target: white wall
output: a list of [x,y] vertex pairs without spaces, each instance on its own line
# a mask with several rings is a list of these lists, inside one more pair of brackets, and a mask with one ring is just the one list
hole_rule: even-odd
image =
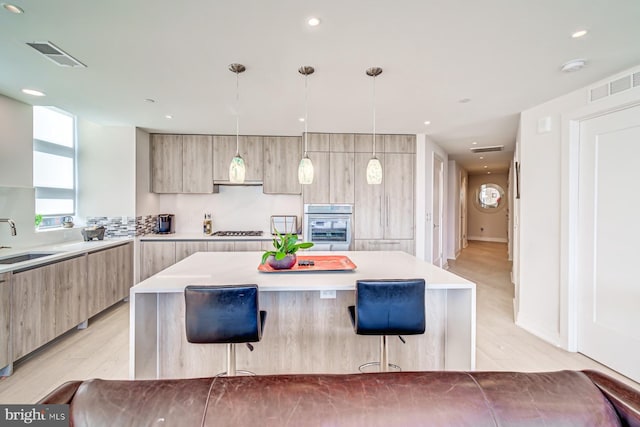
[[441,225],[443,252],[445,259],[448,252],[448,245],[447,238],[450,222],[448,216],[447,207],[449,195],[448,182],[448,154],[428,136],[424,134],[417,134],[416,160],[416,257],[430,262],[432,258],[432,249],[433,207],[432,201],[433,173],[433,158],[436,153],[443,161],[443,220]]
[[148,133],[140,129],[136,129],[136,184],[135,189],[136,195],[135,210],[136,216],[153,215],[159,213],[159,196],[149,191],[151,187],[150,182],[150,137]]
[[462,213],[460,200],[461,196],[461,191],[462,177],[467,175],[466,170],[459,165],[456,161],[450,160],[448,163],[448,174],[447,181],[448,189],[447,194],[448,200],[446,214],[448,219],[449,225],[447,232],[447,245],[448,251],[446,254],[447,259],[451,259],[455,260],[458,256],[461,250],[461,234],[462,230],[461,217]]
[[32,124],[33,116],[33,110],[31,106],[10,98],[0,95],[0,186],[15,187],[33,187],[33,128]]
[[[490,175],[485,174],[481,175],[469,175],[468,180],[468,201],[467,205],[468,233],[468,240],[476,240],[494,242],[502,242],[506,243],[508,240],[508,208],[508,175],[495,173]],[[479,187],[483,184],[488,184],[490,183],[497,184],[503,188],[504,194],[501,205],[497,209],[486,210],[479,207],[476,200]]]
[[83,120],[78,119],[77,124],[79,142],[77,151],[78,167],[78,203],[77,216],[82,218],[96,216],[116,217],[121,216],[135,216],[136,188],[136,132],[134,127],[123,127],[103,126]]
[[[632,89],[588,105],[587,88],[583,88],[525,111],[521,113],[519,151],[520,168],[519,243],[519,255],[516,261],[519,268],[516,279],[519,283],[519,292],[517,324],[527,330],[552,343],[566,348],[569,339],[567,330],[569,301],[567,297],[568,277],[571,262],[566,243],[572,226],[567,207],[572,201],[568,170],[573,153],[569,152],[569,117],[588,107],[593,115],[599,109],[606,110],[622,104],[640,100],[640,88]],[[538,120],[550,116],[552,126],[549,132],[537,133]],[[590,86],[597,86],[617,76],[612,76]]]

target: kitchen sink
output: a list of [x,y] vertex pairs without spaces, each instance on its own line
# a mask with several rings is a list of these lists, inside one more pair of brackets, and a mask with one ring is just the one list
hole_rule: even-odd
[[56,254],[58,252],[29,252],[4,258],[0,258],[0,264],[12,264],[27,261],[44,257]]

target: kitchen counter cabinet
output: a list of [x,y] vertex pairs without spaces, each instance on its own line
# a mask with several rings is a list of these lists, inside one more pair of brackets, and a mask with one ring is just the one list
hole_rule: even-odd
[[175,241],[175,262],[178,262],[194,253],[199,252],[203,252],[207,251],[207,242],[203,241]]
[[355,239],[354,244],[355,250],[360,251],[401,251],[415,256],[415,241],[406,239],[393,240],[377,239]]
[[[225,370],[225,346],[206,346],[188,343],[184,333],[184,287],[193,284],[224,285],[235,283],[256,283],[260,291],[260,308],[268,312],[264,335],[253,352],[238,349],[237,369],[247,369],[260,374],[317,373],[355,373],[360,364],[376,358],[379,353],[379,336],[358,336],[353,331],[346,307],[354,303],[356,280],[374,278],[382,279],[410,277],[424,278],[426,282],[425,300],[427,316],[427,330],[425,334],[406,337],[406,346],[396,340],[390,346],[390,361],[397,363],[405,370],[475,370],[476,298],[475,284],[405,253],[395,251],[375,252],[313,252],[314,255],[347,255],[357,266],[356,270],[348,272],[262,273],[257,270],[261,252],[198,253],[131,288],[130,363],[130,379],[204,377]],[[330,296],[321,298],[321,291]]]
[[123,245],[94,252],[87,254],[87,272],[88,278],[87,283],[88,307],[87,317],[91,317],[128,296],[130,287],[133,286],[133,243],[128,243]]
[[263,194],[301,194],[302,187],[298,180],[298,165],[302,156],[301,137],[264,137],[264,171]]
[[[246,171],[245,178],[245,182],[250,183],[261,183],[263,180],[263,136],[239,136],[239,149],[241,157],[244,159]],[[213,165],[213,177],[214,183],[229,183],[229,168],[231,160],[236,155],[236,136],[217,135],[213,137],[214,162]]]
[[214,192],[213,181],[213,156],[212,137],[207,135],[182,135],[182,193],[210,193]]
[[39,267],[14,272],[12,279],[13,292],[12,299],[12,327],[13,361],[29,353],[87,319],[87,295],[84,289],[87,277],[86,255]]
[[10,336],[11,308],[11,293],[10,274],[6,273],[4,274],[0,274],[0,371],[7,365],[11,364],[12,360],[10,350],[11,334]]
[[140,264],[141,272],[141,281],[172,265],[176,263],[176,241],[170,241],[166,242],[162,241],[147,241],[145,242],[141,242],[141,260]]
[[157,193],[179,193],[183,191],[183,160],[182,135],[151,134],[151,160],[152,182],[152,192]]
[[228,241],[224,242],[207,242],[207,252],[231,252],[235,251],[237,252],[254,251],[261,250],[262,242],[260,241]]
[[230,241],[219,241],[217,242],[207,242],[207,251],[210,252],[230,252],[234,251],[234,243],[236,242]]

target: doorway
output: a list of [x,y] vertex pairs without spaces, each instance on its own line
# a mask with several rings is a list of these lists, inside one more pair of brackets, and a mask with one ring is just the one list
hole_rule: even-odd
[[433,224],[432,229],[432,264],[442,268],[443,265],[442,232],[443,209],[444,175],[444,164],[443,159],[434,153],[433,156],[433,174],[432,205]]
[[578,206],[576,238],[576,267],[575,271],[577,300],[577,350],[590,357],[635,380],[640,382],[640,330],[638,326],[640,322],[640,293],[635,266],[637,259],[637,246],[640,239],[640,227],[636,219],[640,206],[640,200],[635,189],[637,177],[636,166],[640,153],[640,106],[634,106],[580,122],[578,189]]

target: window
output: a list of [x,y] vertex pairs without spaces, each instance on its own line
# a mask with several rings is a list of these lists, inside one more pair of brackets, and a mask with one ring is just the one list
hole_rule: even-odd
[[75,178],[75,117],[56,108],[35,106],[33,112],[33,133],[34,137],[33,150],[33,182],[36,190],[35,213],[43,216],[41,228],[61,226],[62,216],[75,214],[76,191]]

